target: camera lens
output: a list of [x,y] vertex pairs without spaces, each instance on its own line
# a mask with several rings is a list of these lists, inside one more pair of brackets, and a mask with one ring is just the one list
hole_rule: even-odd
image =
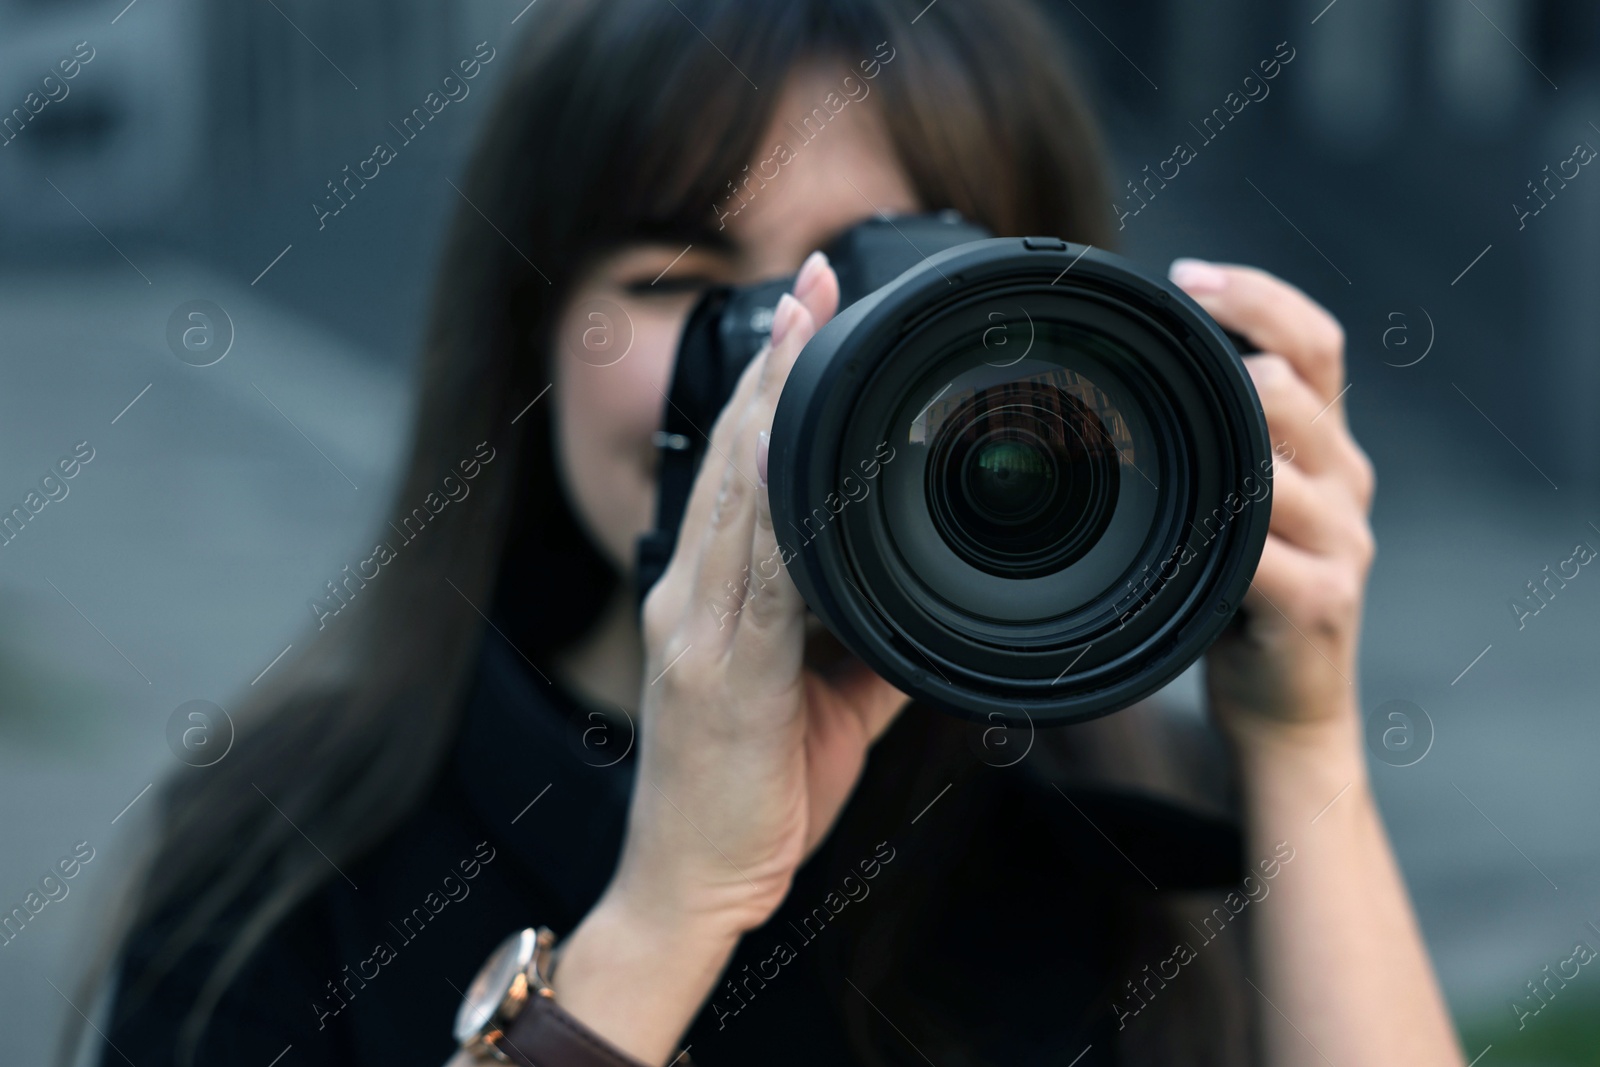
[[1110,438],[1090,408],[1053,383],[1023,380],[977,390],[943,421],[931,450],[925,492],[934,525],[951,549],[972,565],[998,577],[1028,578],[1056,571],[1078,559],[1104,532],[1116,504],[1119,475],[1116,459],[1102,444]]
[[958,455],[950,465],[963,513],[956,520],[964,525],[983,525],[983,533],[994,539],[1018,540],[1027,537],[1027,522],[1048,508],[1060,479],[1056,461],[1048,444],[1026,430],[1002,426],[974,444],[965,433],[955,447]]
[[998,238],[943,251],[843,310],[807,344],[786,382],[774,421],[769,466],[774,525],[783,563],[810,607],[847,647],[898,688],[932,705],[989,722],[1048,724],[1078,721],[1125,707],[1165,686],[1198,658],[1229,622],[1260,558],[1270,516],[1271,452],[1260,405],[1241,360],[1219,328],[1180,291],[1100,249]]
[[1021,431],[1001,429],[971,450],[961,469],[963,486],[974,507],[999,523],[1014,524],[1040,509],[1035,505],[1041,494],[1049,493],[1057,482],[1055,466],[1042,442]]
[[[1017,647],[1034,639],[1016,629],[1069,613],[1114,588],[1129,569],[1137,570],[1153,529],[1163,525],[1158,491],[1163,457],[1172,454],[1159,395],[1131,378],[1137,355],[1125,344],[1051,316],[1029,325],[1021,309],[1007,300],[999,313],[985,300],[978,307],[937,317],[918,334],[917,357],[891,361],[856,397],[858,415],[845,430],[843,449],[850,455],[886,442],[892,450],[864,507],[839,516],[844,535],[864,567],[862,592],[882,589],[882,605],[910,622],[955,612],[940,628],[984,633],[983,640]],[[989,349],[973,343],[967,323],[1014,316],[1019,356],[997,367]]]

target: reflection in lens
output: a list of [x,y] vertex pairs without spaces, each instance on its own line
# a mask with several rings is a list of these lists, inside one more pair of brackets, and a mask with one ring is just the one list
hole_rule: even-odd
[[975,391],[942,420],[931,449],[926,488],[928,504],[935,526],[951,549],[974,566],[1004,577],[1021,578],[1048,574],[1069,565],[1096,543],[1115,511],[1119,482],[1119,461],[1102,422],[1084,403],[1047,380],[1010,381]]
[[1041,444],[1020,434],[999,433],[972,450],[969,461],[962,471],[963,487],[972,504],[987,517],[1000,522],[1015,522],[1027,517],[1029,510],[1039,508],[1055,482],[1055,473]]

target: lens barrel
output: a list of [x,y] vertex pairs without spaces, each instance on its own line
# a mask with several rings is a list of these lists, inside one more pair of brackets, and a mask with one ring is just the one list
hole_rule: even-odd
[[1236,350],[1216,324],[1181,291],[1111,253],[1054,239],[1004,238],[969,243],[934,255],[840,312],[802,351],[780,397],[769,452],[769,481],[779,558],[814,611],[842,642],[894,685],[935,707],[989,722],[1052,724],[1084,720],[1125,707],[1164,686],[1196,660],[1226,627],[1258,564],[1270,515],[1272,456],[1262,407]]

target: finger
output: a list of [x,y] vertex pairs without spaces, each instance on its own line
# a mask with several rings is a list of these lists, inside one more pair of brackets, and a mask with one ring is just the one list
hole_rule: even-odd
[[806,618],[807,635],[804,659],[807,676],[828,693],[828,699],[812,702],[813,722],[819,730],[850,728],[868,745],[875,741],[911,699],[868,666],[845,646],[809,612]]
[[[750,403],[762,380],[773,344],[770,340],[745,369],[730,400],[719,415],[709,437],[707,450],[686,506],[678,552],[661,581],[661,597],[675,600],[663,612],[679,620],[686,611],[698,613],[703,610],[719,631],[727,628],[730,620],[736,621],[748,575],[723,573],[707,577],[702,566],[707,545],[699,534],[734,518],[749,485],[750,471],[734,454],[745,440]],[[837,298],[838,285],[825,256],[815,252],[803,265],[796,278],[796,287],[820,311]],[[720,584],[711,597],[697,596],[695,590],[703,590],[708,582]],[[790,325],[792,312],[785,312],[784,330]],[[774,335],[781,336],[775,308]]]
[[751,594],[745,601],[731,647],[730,672],[752,678],[759,675],[793,685],[802,671],[805,646],[805,604],[785,566],[793,554],[792,546],[781,544],[774,529],[768,492],[764,487],[756,497],[756,512],[749,551],[753,579]]
[[[742,464],[744,451],[752,446],[753,433],[748,425],[752,419],[764,430],[771,420],[763,421],[761,412],[751,410],[751,403],[760,395],[769,395],[772,390],[768,373],[771,352],[796,320],[789,317],[794,311],[786,311],[781,324],[778,316],[785,303],[780,299],[779,307],[774,309],[773,327],[766,346],[741,377],[738,390],[725,409],[725,413],[736,411],[740,413],[729,438],[730,444],[722,445],[722,459],[732,467],[721,472],[726,482],[741,470],[748,475],[753,464]],[[832,316],[838,297],[838,281],[824,253],[816,250],[806,259],[797,273],[792,294],[818,322]],[[709,514],[715,518],[715,501],[728,501],[720,488]]]
[[[758,550],[755,541],[757,501],[765,496],[757,466],[761,433],[769,431],[778,396],[798,353],[815,333],[816,321],[811,311],[792,295],[785,294],[774,313],[773,337],[753,390],[732,438],[721,490],[708,523],[694,587],[703,593],[719,590],[738,605],[733,631],[744,625],[743,608],[750,595],[758,567],[771,553]],[[830,315],[837,302],[837,283],[822,257],[811,257],[796,282],[819,311]],[[783,631],[787,632],[796,609],[785,607]],[[728,633],[723,646],[733,641],[733,633]],[[788,676],[788,671],[779,671],[775,676]]]
[[1314,477],[1288,463],[1275,468],[1271,499],[1270,533],[1295,547],[1316,555],[1360,558],[1370,555],[1371,533],[1361,510],[1345,489],[1334,479]]
[[818,327],[830,319],[837,310],[839,295],[839,281],[825,254],[819,250],[814,252],[807,258],[797,276],[793,294],[809,311]]
[[752,424],[761,428],[750,435],[756,440],[758,491],[749,551],[752,590],[742,609],[739,630],[733,637],[732,661],[736,666],[769,671],[772,678],[798,678],[804,655],[804,602],[785,569],[794,547],[781,540],[774,529],[765,469],[767,449],[761,435],[769,433],[779,396],[796,357],[820,324],[833,316],[839,300],[837,276],[822,258],[822,265],[808,287],[804,269],[797,287],[811,309],[773,353],[752,404],[752,423],[744,428],[749,434]]
[[1326,502],[1318,497],[1318,485],[1311,476],[1289,464],[1275,466],[1271,492],[1269,533],[1304,551],[1319,554],[1330,549],[1335,535],[1329,528]]
[[1358,611],[1363,586],[1360,575],[1343,560],[1330,560],[1298,547],[1275,535],[1268,535],[1258,567],[1242,603],[1255,620],[1253,625],[1268,633],[1289,627],[1323,653],[1326,642],[1339,636],[1352,614]]
[[870,744],[881,735],[910,701],[909,695],[893,686],[860,660],[853,660],[830,678],[830,682],[844,703],[856,712]]
[[1331,405],[1339,418],[1343,420],[1342,392],[1345,388],[1344,332],[1334,317],[1299,289],[1264,271],[1244,266],[1180,259],[1171,265],[1169,276],[1222,325],[1244,335],[1263,351],[1282,353],[1314,388],[1322,403]]
[[676,624],[684,618],[686,612],[709,612],[716,621],[719,603],[695,604],[688,596],[698,567],[699,535],[710,519],[728,467],[727,449],[750,398],[755,390],[766,354],[764,348],[744,370],[729,401],[710,428],[706,450],[686,504],[676,548],[667,568],[646,600],[646,615]]
[[1323,472],[1336,465],[1338,458],[1337,437],[1346,433],[1342,425],[1334,422],[1310,384],[1302,378],[1288,359],[1274,352],[1244,356],[1244,363],[1258,394],[1267,420],[1270,439],[1277,445],[1286,442],[1290,448],[1280,460],[1287,459],[1312,472]]
[[823,253],[818,251],[809,256],[796,280],[795,296],[806,313],[806,338],[795,343],[775,346],[773,356],[759,386],[757,401],[761,416],[757,430],[770,430],[771,420],[778,398],[796,359],[810,337],[837,313],[840,294],[837,276]]
[[1376,482],[1372,463],[1345,426],[1332,418],[1332,413],[1286,359],[1271,352],[1243,357],[1268,420],[1269,436],[1275,444],[1275,467],[1291,462],[1314,474],[1335,474],[1350,490],[1364,512],[1369,507]]
[[738,627],[752,579],[750,550],[756,499],[759,494],[756,469],[756,403],[775,354],[792,342],[795,331],[811,322],[809,312],[787,292],[775,307],[771,341],[757,363],[746,370],[749,388],[742,390],[738,409],[731,404],[726,412],[728,433],[721,445],[723,462],[703,525],[697,528],[685,527],[684,537],[697,539],[689,594],[692,600],[710,605],[719,602],[732,613],[720,616],[717,627],[722,636],[717,646],[727,649]]

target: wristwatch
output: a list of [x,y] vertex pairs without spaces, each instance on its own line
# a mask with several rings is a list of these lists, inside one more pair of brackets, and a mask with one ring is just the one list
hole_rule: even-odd
[[[649,1067],[610,1044],[558,1006],[549,980],[556,935],[547,928],[525,929],[511,935],[496,948],[469,986],[455,1020],[454,1035],[467,1055],[525,1067]],[[685,1052],[673,1061],[672,1067],[692,1067]]]

